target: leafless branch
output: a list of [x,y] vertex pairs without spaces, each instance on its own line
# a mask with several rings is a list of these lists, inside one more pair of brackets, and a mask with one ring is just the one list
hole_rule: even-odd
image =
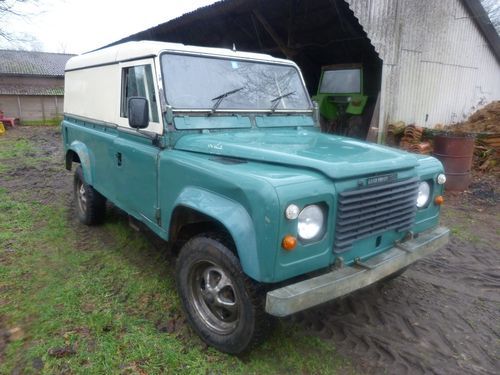
[[36,15],[26,10],[26,5],[37,5],[40,0],[0,0],[0,44],[6,44],[13,48],[22,49],[36,49],[39,43],[35,37],[25,34],[17,32],[13,32],[9,30],[9,25],[13,22],[30,20],[28,19]]

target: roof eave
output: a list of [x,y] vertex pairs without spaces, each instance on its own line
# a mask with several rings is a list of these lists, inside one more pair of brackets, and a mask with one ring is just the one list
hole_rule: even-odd
[[472,18],[487,41],[498,62],[500,63],[500,37],[498,33],[493,25],[480,0],[462,0],[462,2],[470,14]]

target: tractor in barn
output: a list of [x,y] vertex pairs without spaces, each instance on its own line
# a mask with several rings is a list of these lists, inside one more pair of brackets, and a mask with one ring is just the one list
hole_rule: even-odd
[[364,95],[363,86],[363,68],[361,64],[338,64],[321,67],[322,69],[317,94],[312,98],[318,103],[320,114],[321,127],[324,133],[333,133],[358,138],[364,138],[368,125],[365,118],[368,96]]

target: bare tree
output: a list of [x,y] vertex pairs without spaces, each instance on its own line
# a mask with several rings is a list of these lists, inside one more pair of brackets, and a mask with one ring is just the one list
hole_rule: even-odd
[[39,48],[39,43],[35,37],[22,33],[9,31],[9,26],[12,22],[21,21],[26,21],[32,14],[25,10],[26,5],[37,4],[39,0],[0,0],[0,43],[10,45],[20,49],[35,49]]
[[496,0],[481,0],[481,2],[483,6],[488,14],[493,26],[494,26],[498,33],[500,34],[500,1]]

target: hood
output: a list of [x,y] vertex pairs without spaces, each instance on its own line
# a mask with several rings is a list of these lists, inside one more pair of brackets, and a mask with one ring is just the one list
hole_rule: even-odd
[[376,173],[405,169],[414,167],[418,164],[418,160],[414,155],[394,149],[339,136],[320,133],[319,131],[301,129],[295,130],[281,129],[271,130],[252,130],[203,134],[189,134],[181,137],[174,146],[175,149],[234,158],[313,169],[322,173],[333,179],[341,179]]

